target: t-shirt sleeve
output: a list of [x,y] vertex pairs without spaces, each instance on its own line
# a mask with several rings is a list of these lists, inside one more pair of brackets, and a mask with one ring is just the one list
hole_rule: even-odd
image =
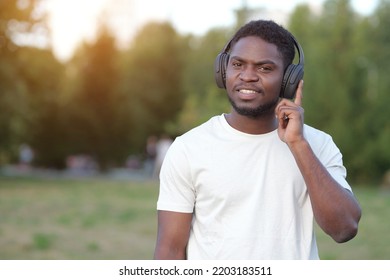
[[347,171],[343,163],[342,154],[332,139],[331,136],[327,135],[324,145],[320,153],[320,160],[326,168],[332,177],[343,187],[348,190],[352,192],[352,189],[346,179],[347,175]]
[[185,148],[179,136],[170,147],[164,159],[160,174],[160,184],[159,195],[157,203],[157,209],[162,210],[186,213],[192,213],[194,208],[195,198],[195,193],[191,176],[190,168]]

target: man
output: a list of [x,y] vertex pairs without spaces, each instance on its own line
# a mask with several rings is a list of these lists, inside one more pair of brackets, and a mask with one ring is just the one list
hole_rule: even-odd
[[232,107],[230,113],[214,117],[207,122],[177,138],[172,145],[165,159],[160,175],[160,192],[158,202],[158,235],[154,259],[319,259],[313,227],[313,220],[337,242],[345,242],[356,236],[361,210],[347,182],[341,154],[329,135],[304,124],[302,102],[303,81],[297,81],[295,101],[281,97],[285,86],[284,78],[294,58],[294,39],[288,31],[272,21],[258,20],[244,25],[233,37],[224,51],[228,53],[225,72],[221,76]]

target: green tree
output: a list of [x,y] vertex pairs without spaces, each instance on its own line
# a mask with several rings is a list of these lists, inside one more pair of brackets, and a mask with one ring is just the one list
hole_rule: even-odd
[[149,135],[158,135],[165,132],[165,125],[176,117],[183,104],[185,96],[183,88],[183,75],[184,63],[183,61],[186,49],[183,38],[178,35],[172,26],[168,23],[149,23],[141,29],[134,39],[132,45],[124,54],[123,72],[125,76],[122,80],[122,89],[127,95],[128,107],[131,113],[131,131],[132,145],[133,149],[140,150],[144,147],[146,140]]
[[386,74],[389,70],[387,59],[390,53],[387,46],[390,42],[388,33],[390,12],[389,1],[383,0],[372,16],[366,17],[355,13],[347,0],[328,0],[324,4],[321,14],[317,15],[306,6],[298,6],[291,17],[290,25],[293,32],[297,36],[305,51],[305,76],[304,101],[306,122],[326,131],[331,134],[342,151],[344,156],[344,161],[348,169],[350,180],[362,182],[378,182],[390,165],[390,150],[387,143],[390,138],[388,120],[390,116],[385,107],[389,98],[386,89],[390,86]]
[[18,51],[18,59],[13,63],[17,68],[17,76],[21,80],[20,84],[24,89],[26,107],[20,115],[26,125],[24,132],[23,140],[31,145],[35,153],[35,163],[46,166],[63,166],[64,148],[64,144],[66,133],[63,126],[64,116],[64,111],[60,102],[62,93],[61,88],[61,81],[63,74],[63,65],[58,62],[50,50],[46,50],[24,47]]
[[73,75],[72,81],[77,85],[69,103],[69,118],[72,125],[69,131],[71,135],[70,151],[74,153],[83,153],[94,157],[102,170],[122,162],[126,156],[128,142],[126,137],[127,129],[123,125],[121,111],[122,105],[118,85],[120,81],[120,76],[118,62],[118,51],[115,44],[115,39],[106,27],[103,26],[100,31],[95,42],[88,44],[84,44],[83,48],[80,48],[72,64],[76,69],[77,76]]
[[168,129],[172,134],[177,135],[181,134],[200,124],[216,114],[220,114],[227,111],[230,105],[228,104],[225,91],[216,86],[214,74],[214,62],[217,56],[231,36],[232,30],[223,28],[215,28],[208,31],[204,36],[198,37],[191,36],[187,38],[188,49],[186,57],[186,65],[184,73],[184,86],[186,94],[186,99],[178,117],[174,122],[169,124]]
[[390,69],[388,62],[390,58],[390,51],[388,47],[390,43],[390,36],[388,31],[390,27],[390,1],[386,0],[382,0],[372,15],[362,22],[359,28],[361,34],[359,44],[361,47],[361,51],[357,61],[361,74],[362,88],[364,92],[365,101],[360,108],[356,108],[356,113],[361,116],[364,111],[364,118],[359,119],[363,130],[360,136],[366,141],[360,146],[354,163],[355,167],[364,166],[357,175],[360,180],[369,181],[380,182],[385,172],[389,170],[390,166],[390,150],[389,146],[390,132],[390,112],[387,107],[390,101],[390,96],[388,90],[390,83],[388,76]]
[[26,118],[28,118],[29,108],[27,96],[29,91],[23,80],[18,76],[20,67],[18,62],[20,53],[19,50],[23,48],[20,44],[20,37],[34,32],[36,28],[42,27],[43,21],[41,17],[37,17],[37,14],[33,17],[32,11],[39,5],[40,1],[25,1],[10,0],[6,1],[0,1],[0,96],[0,165],[9,162],[16,157],[19,144],[24,140],[26,133]]

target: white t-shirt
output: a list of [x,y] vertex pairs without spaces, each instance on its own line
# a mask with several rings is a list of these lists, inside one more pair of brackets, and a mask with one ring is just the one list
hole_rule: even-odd
[[[165,158],[160,175],[160,191],[156,209],[194,214],[187,251],[187,259],[319,259],[313,227],[313,214],[309,197],[303,178],[287,145],[281,141],[276,130],[266,134],[253,135],[240,132],[230,126],[223,115],[212,118],[207,122],[177,138],[171,146]],[[342,162],[342,155],[329,135],[305,125],[304,133],[314,152],[330,173],[343,187],[352,190],[345,179],[346,171]]]

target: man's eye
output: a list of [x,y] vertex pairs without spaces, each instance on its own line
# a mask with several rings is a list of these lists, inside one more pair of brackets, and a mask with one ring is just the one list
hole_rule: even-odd
[[232,63],[233,67],[238,67],[242,66],[242,64],[238,62],[234,62]]
[[263,72],[268,72],[272,71],[272,68],[267,66],[261,66],[260,65],[259,70]]

